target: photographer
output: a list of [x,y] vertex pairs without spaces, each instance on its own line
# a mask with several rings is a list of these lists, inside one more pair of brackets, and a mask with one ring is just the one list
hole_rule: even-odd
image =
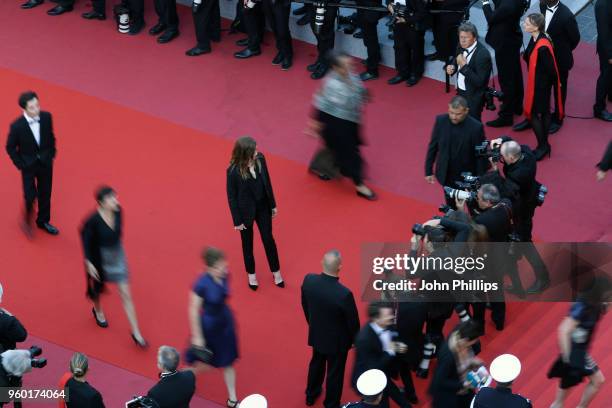
[[[16,343],[25,341],[27,337],[27,332],[21,322],[8,311],[4,308],[0,308],[0,353],[9,350],[16,349]],[[0,304],[2,303],[3,291],[2,285],[0,283]]]
[[[366,71],[360,74],[361,81],[377,79],[379,76],[378,68],[381,58],[380,46],[377,29],[379,19],[385,15],[378,11],[357,9],[357,22],[363,33],[363,43],[367,50]],[[356,0],[356,4],[360,6],[377,7],[382,5],[382,0]]]
[[[7,387],[18,388],[22,387],[22,376],[31,371],[32,368],[41,368],[45,367],[47,363],[46,359],[36,359],[32,358],[41,354],[43,350],[33,345],[29,350],[8,350],[0,354],[0,389]],[[14,408],[21,408],[21,401],[14,401]],[[0,408],[4,403],[0,401]]]
[[391,85],[398,84],[404,80],[408,86],[413,86],[417,84],[423,75],[424,69],[424,48],[425,22],[427,15],[424,2],[421,0],[401,0],[399,1],[387,0],[387,6],[393,18],[393,34],[395,58],[395,66],[397,71],[397,75],[387,81]]
[[478,42],[478,32],[476,26],[470,22],[465,22],[460,25],[458,30],[460,47],[457,50],[456,56],[450,64],[446,65],[445,69],[447,74],[451,76],[457,73],[457,94],[463,97],[468,101],[469,111],[471,116],[480,121],[485,102],[485,96],[488,89],[488,85],[492,67],[491,56],[486,46]]
[[[503,173],[506,179],[518,185],[518,197],[513,204],[513,219],[515,232],[522,242],[531,242],[532,238],[533,217],[538,203],[538,196],[540,192],[540,185],[536,180],[537,162],[530,148],[525,145],[520,145],[507,136],[490,141],[491,148],[499,147],[501,156],[503,160]],[[534,245],[521,245],[522,253],[531,265],[536,276],[534,284],[527,289],[527,293],[533,294],[541,292],[551,284],[547,268]],[[521,293],[523,287],[512,287],[511,291]]]
[[161,372],[159,381],[154,387],[149,390],[147,396],[157,402],[159,408],[188,408],[191,400],[195,392],[195,376],[193,372],[188,370],[182,371],[178,371],[180,356],[178,352],[175,348],[167,346],[161,346],[158,351],[157,361],[157,365]]
[[[335,39],[335,22],[338,12],[338,7],[318,7],[314,4],[314,11],[311,15],[311,29],[317,40],[317,59],[315,63],[307,66],[307,70],[311,73],[311,78],[315,80],[323,78],[329,69],[330,65],[327,56],[334,47]],[[326,4],[326,0],[322,0],[322,4]]]

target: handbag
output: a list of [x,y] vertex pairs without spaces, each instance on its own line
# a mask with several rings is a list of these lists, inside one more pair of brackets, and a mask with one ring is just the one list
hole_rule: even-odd
[[205,364],[210,364],[210,361],[211,363],[213,357],[213,353],[210,349],[197,347],[192,345],[189,349],[189,352],[196,360],[201,362]]

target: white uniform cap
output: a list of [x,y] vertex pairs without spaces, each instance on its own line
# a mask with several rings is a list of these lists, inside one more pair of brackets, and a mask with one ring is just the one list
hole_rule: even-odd
[[375,369],[371,369],[363,373],[358,377],[356,386],[360,394],[364,396],[375,396],[383,392],[387,384],[387,379],[385,374],[380,370]]
[[494,380],[499,383],[509,383],[515,380],[521,372],[521,362],[517,357],[511,354],[503,354],[494,359],[490,366],[490,373]]
[[262,395],[258,394],[251,394],[243,399],[239,404],[241,408],[267,408],[267,402],[266,398]]
[[0,302],[1,304],[3,293],[3,288],[1,284],[0,285]]

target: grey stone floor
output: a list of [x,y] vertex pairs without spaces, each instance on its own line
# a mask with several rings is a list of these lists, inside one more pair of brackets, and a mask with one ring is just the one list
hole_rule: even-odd
[[580,12],[576,17],[581,34],[581,40],[587,42],[591,43],[595,43],[597,38],[596,25],[594,13],[594,7],[592,2]]

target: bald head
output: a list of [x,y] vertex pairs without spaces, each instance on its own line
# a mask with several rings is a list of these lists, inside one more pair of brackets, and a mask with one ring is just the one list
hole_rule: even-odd
[[501,155],[504,157],[504,161],[509,164],[516,162],[520,158],[521,152],[521,146],[515,141],[509,141],[502,144],[500,151]]
[[341,266],[342,260],[340,253],[336,250],[329,250],[324,256],[322,262],[323,269],[324,273],[332,275],[337,276],[339,272]]

